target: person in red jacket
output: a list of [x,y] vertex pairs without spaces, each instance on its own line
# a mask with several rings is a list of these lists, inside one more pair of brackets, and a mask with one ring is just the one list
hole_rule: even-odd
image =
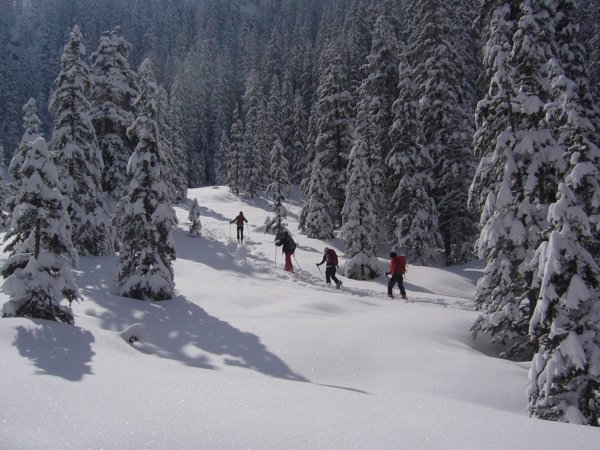
[[237,239],[240,244],[243,243],[244,235],[244,222],[248,224],[248,221],[244,216],[243,212],[241,210],[239,214],[237,217],[230,221],[230,223],[234,223],[234,221],[237,225]]
[[397,283],[400,290],[402,299],[407,299],[405,289],[403,283],[403,276],[406,271],[406,257],[403,255],[398,256],[395,252],[390,252],[390,265],[389,272],[385,273],[392,276],[389,278],[388,287],[388,297],[394,299],[392,291],[395,284]]

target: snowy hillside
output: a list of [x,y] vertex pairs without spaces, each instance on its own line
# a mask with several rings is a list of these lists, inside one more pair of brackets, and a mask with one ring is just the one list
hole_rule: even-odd
[[[82,257],[76,279],[85,301],[74,305],[76,327],[22,319],[0,319],[0,357],[4,374],[0,389],[0,449],[235,448],[386,448],[535,449],[598,448],[598,429],[529,419],[525,394],[528,364],[492,358],[492,351],[470,341],[467,330],[477,315],[471,308],[475,282],[482,270],[477,264],[449,269],[411,266],[406,279],[409,303],[385,299],[385,276],[371,283],[346,280],[341,290],[326,286],[317,267],[325,245],[334,247],[345,261],[340,241],[320,242],[295,233],[300,202],[290,203],[288,223],[297,242],[295,275],[282,270],[283,257],[261,225],[269,214],[268,201],[259,198],[243,203],[224,188],[191,189],[189,196],[200,204],[203,229],[199,239],[186,235],[188,209],[178,207],[177,256],[175,275],[178,296],[171,301],[150,303],[118,297],[113,280],[116,257]],[[241,246],[235,242],[235,226],[228,223],[242,210],[250,223],[248,240]]]

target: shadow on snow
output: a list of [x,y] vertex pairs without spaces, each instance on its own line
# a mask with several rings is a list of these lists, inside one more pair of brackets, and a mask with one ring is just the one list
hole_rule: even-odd
[[92,375],[91,361],[94,355],[91,344],[95,341],[92,333],[81,328],[43,320],[33,319],[32,322],[39,327],[29,328],[22,326],[18,326],[14,344],[22,356],[31,360],[37,368],[36,374],[49,375],[60,377],[70,381],[79,381],[86,375]]

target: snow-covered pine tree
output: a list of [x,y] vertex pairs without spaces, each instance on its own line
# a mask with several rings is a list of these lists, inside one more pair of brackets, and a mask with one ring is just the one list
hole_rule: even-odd
[[481,160],[470,190],[471,202],[481,213],[480,223],[481,231],[477,244],[478,256],[487,262],[484,276],[478,281],[475,302],[476,308],[482,312],[471,328],[473,339],[481,332],[491,336],[497,342],[507,345],[510,354],[519,352],[529,346],[524,334],[527,317],[519,308],[525,290],[523,276],[520,267],[526,256],[523,247],[526,237],[526,228],[517,218],[513,206],[516,194],[511,191],[516,165],[513,153],[515,141],[515,126],[512,114],[511,104],[516,94],[513,71],[510,58],[519,14],[519,2],[514,0],[490,0],[482,5],[480,22],[488,27],[486,43],[484,47],[484,60],[489,86],[486,96],[479,102],[477,110],[477,128],[474,139],[475,151]]
[[157,81],[156,70],[152,60],[147,58],[141,63],[137,73],[139,81],[140,89],[144,89],[148,84],[157,85],[157,95],[156,99],[157,113],[158,134],[160,138],[159,148],[161,153],[161,160],[163,165],[161,169],[164,180],[168,188],[168,200],[171,204],[185,200],[187,192],[185,172],[185,162],[181,147],[175,147],[174,116],[169,105],[168,93]]
[[[600,102],[600,12],[596,0],[582,0],[578,2],[578,17],[581,21],[581,27],[579,35],[585,45],[589,59],[589,66],[590,88],[596,103]],[[600,128],[600,117],[597,117],[596,128]]]
[[297,159],[300,165],[303,158],[306,156],[304,151],[299,155],[294,155],[294,137],[296,129],[295,116],[295,102],[296,98],[292,84],[290,80],[290,75],[288,70],[286,73],[281,85],[280,96],[280,106],[279,115],[280,129],[279,136],[284,149],[286,158],[290,167],[291,174],[292,159]]
[[302,232],[307,236],[311,238],[322,239],[329,239],[334,237],[334,228],[329,209],[329,195],[326,189],[322,170],[319,159],[315,158],[312,165],[310,179],[308,183],[308,198],[302,210],[299,222],[299,226]]
[[[346,64],[346,75],[348,82],[347,87],[353,98],[352,107],[356,104],[358,97],[358,89],[364,74],[362,70],[362,67],[371,48],[371,44],[372,32],[376,18],[375,8],[372,7],[373,2],[362,0],[350,0],[346,2],[339,2],[339,7],[346,9],[344,17],[344,22],[341,28],[343,45],[340,49],[340,53]],[[334,35],[339,34],[339,29],[334,28]]]
[[242,151],[243,140],[245,132],[242,120],[239,116],[239,108],[237,105],[234,110],[233,121],[230,133],[230,143],[229,150],[226,154],[227,159],[224,165],[227,171],[227,183],[232,193],[238,195],[242,192],[243,172],[243,159],[244,155]]
[[199,236],[202,229],[202,225],[200,219],[200,208],[196,198],[194,200],[191,207],[189,213],[188,218],[190,222],[189,231],[190,236],[195,237]]
[[550,109],[558,130],[558,141],[565,149],[568,172],[565,182],[559,185],[557,201],[550,206],[548,219],[552,227],[546,241],[542,242],[536,254],[537,270],[535,283],[539,288],[539,296],[529,328],[532,339],[539,345],[530,370],[529,407],[531,414],[540,418],[600,427],[600,310],[598,302],[600,295],[600,268],[593,254],[596,224],[600,202],[600,150],[594,142],[597,136],[590,118],[595,114],[589,88],[584,51],[577,38],[576,5],[573,0],[559,0],[557,4],[555,20],[556,41],[559,57],[552,61],[554,67],[552,85],[556,100]]
[[19,168],[21,185],[12,217],[12,229],[5,235],[6,246],[4,250],[11,253],[1,269],[5,281],[1,289],[11,298],[2,308],[2,317],[27,317],[58,321],[69,324],[74,324],[73,314],[70,307],[60,303],[65,299],[70,303],[80,297],[72,275],[72,268],[77,265],[77,253],[72,245],[70,236],[71,224],[65,205],[64,199],[57,189],[58,177],[57,171],[50,157],[45,140],[40,137],[29,145]]
[[339,54],[337,45],[331,43],[325,51],[325,64],[324,71],[319,78],[319,84],[317,92],[317,99],[312,112],[312,118],[314,130],[314,151],[315,159],[319,159],[319,163],[311,168],[320,167],[321,172],[320,177],[324,185],[325,191],[331,196],[325,200],[330,211],[330,216],[335,226],[342,225],[341,211],[346,198],[345,189],[347,182],[348,155],[352,144],[353,120],[352,95],[348,89],[343,60]]
[[591,240],[590,227],[582,203],[567,184],[579,184],[579,174],[573,172],[566,184],[559,185],[559,199],[550,207],[549,218],[552,222],[553,228],[548,241],[541,244],[537,254],[540,295],[530,325],[531,334],[539,345],[529,373],[530,382],[528,393],[530,413],[540,418],[580,424],[600,426],[600,328],[600,309],[598,301],[600,294],[600,268],[597,262],[587,250],[585,240]]
[[346,201],[342,210],[343,222],[341,236],[345,244],[345,252],[349,259],[345,266],[345,277],[363,280],[372,279],[380,275],[379,263],[376,256],[378,223],[374,194],[373,182],[375,178],[373,169],[369,165],[369,157],[367,145],[360,134],[357,134],[349,159],[348,173],[349,179],[346,189]]
[[[0,64],[0,105],[0,124],[2,124],[2,131],[0,135],[0,143],[6,149],[11,149],[17,146],[19,139],[19,108],[31,94],[32,90],[27,84],[37,70],[32,70],[28,59],[19,54],[19,47],[21,43],[16,36],[22,32],[17,33],[17,13],[11,2],[3,2],[0,17]],[[26,85],[28,89],[24,89]]]
[[254,71],[249,74],[246,83],[246,89],[243,97],[244,129],[244,136],[240,146],[242,167],[241,174],[241,185],[245,194],[252,198],[264,187],[265,171],[269,166],[265,147],[265,141],[260,138],[266,137],[261,134],[265,131],[266,125],[263,121],[265,118],[265,112],[264,97],[258,73]]
[[271,184],[267,187],[266,194],[272,199],[272,208],[275,215],[272,221],[267,227],[269,230],[273,230],[275,234],[281,232],[285,227],[282,220],[287,217],[287,211],[283,204],[285,197],[289,191],[290,184],[289,177],[289,167],[284,148],[280,138],[276,138],[271,153]]
[[358,90],[359,99],[357,104],[355,142],[360,140],[365,145],[371,179],[373,209],[377,219],[377,229],[373,232],[379,241],[387,239],[395,223],[390,218],[389,196],[386,200],[385,185],[389,176],[389,168],[384,164],[391,148],[391,144],[388,133],[393,121],[392,104],[398,96],[398,68],[399,38],[399,25],[396,11],[390,1],[384,1],[372,32],[371,50],[366,63],[362,68],[364,78]]
[[8,211],[12,212],[15,205],[15,200],[21,189],[21,167],[25,157],[30,148],[32,142],[41,136],[42,123],[37,114],[37,108],[35,99],[30,98],[23,107],[23,133],[22,138],[12,158],[8,169],[11,177],[10,188],[10,198],[8,198],[6,204]]
[[158,86],[153,81],[143,84],[135,104],[139,116],[127,132],[130,139],[137,138],[138,143],[127,166],[128,172],[131,179],[127,195],[118,203],[115,218],[119,232],[120,243],[119,262],[117,278],[122,296],[146,300],[163,300],[172,298],[174,293],[174,277],[172,262],[176,257],[172,231],[178,221],[169,201],[168,187],[163,178],[164,162],[161,150],[158,122]]
[[83,60],[85,49],[79,27],[75,26],[70,34],[69,41],[66,45],[61,60],[61,70],[55,81],[56,89],[51,95],[49,108],[54,117],[54,127],[50,149],[59,174],[59,189],[67,201],[67,207],[72,225],[72,242],[80,255],[107,255],[113,253],[113,234],[102,188],[102,173],[104,166],[93,125],[90,119],[91,107],[87,97],[92,87],[92,80],[87,65]]
[[[185,155],[184,157],[182,146],[177,144],[181,142],[174,125],[175,116],[172,113],[170,106],[167,92],[162,86],[158,86],[158,117],[159,135],[161,140],[160,147],[164,163],[163,170],[163,176],[168,186],[170,202],[173,204],[183,202],[187,196],[187,182],[185,174]],[[148,79],[142,83],[146,83],[153,80]]]
[[[282,137],[283,133],[282,127],[283,125],[282,112],[283,101],[281,87],[278,76],[273,76],[271,80],[268,99],[261,114],[260,122],[261,130],[257,130],[262,145],[268,148],[269,162],[272,158],[272,150],[276,140],[279,139],[283,147],[283,141]],[[271,181],[270,172],[265,180]]]
[[402,249],[411,262],[418,264],[433,264],[438,259],[439,251],[443,245],[438,225],[438,213],[435,202],[432,196],[433,188],[432,172],[433,162],[428,151],[421,146],[419,137],[420,127],[416,116],[417,106],[415,96],[416,91],[412,79],[412,70],[403,57],[399,65],[398,97],[392,107],[394,121],[389,132],[390,141],[392,146],[386,161],[394,174],[389,180],[396,180],[389,207],[390,219],[392,223],[397,247]]
[[174,199],[174,203],[182,203],[187,197],[187,193],[188,189],[186,173],[187,168],[186,166],[187,162],[185,150],[185,139],[183,135],[183,128],[182,119],[179,113],[179,109],[175,104],[177,100],[171,97],[169,102],[167,115],[170,133],[167,145],[171,148],[174,160],[174,176],[173,185],[175,194]]
[[418,95],[418,117],[421,124],[422,145],[433,158],[435,186],[434,196],[439,214],[440,233],[444,241],[446,263],[461,262],[471,257],[476,220],[464,209],[467,202],[469,184],[475,171],[475,162],[471,147],[472,128],[470,124],[472,112],[465,110],[463,78],[467,72],[460,51],[458,33],[463,31],[451,23],[456,16],[451,3],[444,0],[409,1],[412,15],[408,60],[413,68]]
[[297,93],[294,100],[293,111],[293,134],[288,153],[288,159],[290,163],[290,181],[294,184],[300,184],[306,175],[308,160],[307,140],[306,135],[308,132],[308,120],[301,94]]
[[515,68],[514,77],[517,93],[512,102],[513,123],[515,127],[515,140],[513,149],[516,165],[515,180],[517,188],[512,191],[516,193],[513,209],[527,232],[523,245],[525,264],[521,269],[525,276],[524,296],[522,305],[528,316],[532,314],[538,294],[538,287],[533,282],[535,268],[527,265],[541,242],[543,232],[548,226],[548,208],[556,199],[558,184],[565,174],[564,147],[557,144],[554,130],[556,126],[550,118],[549,110],[553,102],[553,94],[547,81],[552,74],[549,62],[556,58],[555,47],[555,29],[552,18],[557,14],[554,2],[538,2],[534,0],[528,0],[520,4],[521,15],[514,38],[510,64]]
[[484,80],[487,86],[484,97],[478,102],[475,115],[476,125],[473,142],[474,151],[479,163],[469,190],[469,207],[481,217],[489,194],[498,192],[498,184],[502,177],[502,154],[496,150],[497,137],[506,130],[513,127],[510,106],[512,99],[515,95],[513,83],[512,67],[508,63],[512,46],[512,38],[515,32],[518,15],[518,6],[515,1],[497,0],[487,0],[482,5],[478,21],[483,29],[481,33],[487,39],[483,50]]
[[545,109],[551,98],[546,81],[548,61],[553,57],[551,44],[553,37],[552,17],[554,12],[551,3],[524,2],[496,3],[495,16],[501,18],[495,25],[507,24],[512,27],[517,20],[510,53],[507,59],[506,48],[495,44],[497,80],[507,80],[500,84],[490,85],[506,98],[498,104],[508,116],[509,127],[496,136],[495,155],[488,159],[498,166],[486,169],[491,174],[502,174],[492,183],[496,190],[488,193],[481,218],[482,230],[478,243],[480,257],[487,259],[486,273],[477,285],[476,306],[484,312],[471,327],[474,337],[480,331],[489,334],[496,341],[507,345],[506,356],[530,351],[531,347],[528,336],[529,321],[538,293],[534,279],[534,268],[531,264],[534,253],[540,243],[542,231],[547,227],[548,205],[554,201],[558,180],[562,172],[562,151],[556,144],[545,118]]
[[[581,14],[580,5],[573,0],[561,0],[557,2],[556,29],[556,48],[559,56],[552,61],[552,90],[555,101],[546,107],[547,115],[552,117],[551,124],[559,145],[566,149],[564,157],[568,170],[573,170],[573,165],[579,165],[579,176],[583,179],[581,183],[585,188],[585,193],[581,192],[582,187],[578,186],[575,191],[583,202],[584,209],[590,221],[590,230],[595,244],[593,249],[589,249],[596,257],[600,257],[600,190],[596,189],[599,180],[595,177],[600,171],[600,154],[597,149],[600,144],[600,121],[600,110],[594,98],[587,54],[579,38],[580,32],[578,24]],[[596,11],[597,16],[600,20],[600,12]],[[580,171],[585,167],[585,172]]]
[[173,85],[171,95],[176,99],[176,103],[183,128],[183,135],[185,139],[185,150],[187,157],[187,178],[189,186],[196,187],[208,184],[210,159],[209,152],[209,129],[208,116],[209,97],[208,86],[211,82],[214,70],[210,65],[214,60],[212,37],[210,35],[211,30],[203,30],[207,33],[199,33],[182,63]]
[[130,43],[123,38],[118,27],[103,34],[98,48],[90,57],[90,66],[94,80],[91,100],[92,104],[91,119],[95,129],[104,164],[104,170],[102,174],[102,186],[105,193],[116,200],[120,199],[126,192],[128,181],[126,173],[126,165],[133,151],[134,143],[127,138],[127,130],[136,118],[132,107],[133,101],[138,96],[138,87],[135,73],[129,66],[128,57],[131,47]]
[[218,151],[219,157],[217,165],[218,170],[217,171],[219,174],[217,182],[228,185],[228,163],[232,146],[229,136],[227,131],[223,131],[220,142]]
[[4,148],[2,144],[0,144],[0,227],[5,227],[9,225],[11,220],[12,208],[8,208],[8,202],[11,196],[11,188],[7,182],[6,177],[6,172]]

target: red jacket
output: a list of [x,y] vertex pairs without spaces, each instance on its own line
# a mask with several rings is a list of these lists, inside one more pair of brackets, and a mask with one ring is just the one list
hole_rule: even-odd
[[400,255],[395,257],[390,260],[390,273],[395,274],[393,273],[397,273],[404,274],[406,271],[406,258],[404,255]]
[[246,218],[245,218],[243,214],[239,214],[236,218],[231,221],[231,223],[236,222],[237,225],[239,226],[243,226],[244,224],[244,222],[248,222]]

